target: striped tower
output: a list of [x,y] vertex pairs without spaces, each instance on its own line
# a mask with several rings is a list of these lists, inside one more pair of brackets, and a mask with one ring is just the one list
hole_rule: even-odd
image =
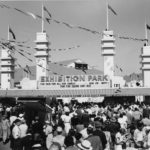
[[108,77],[111,79],[113,79],[114,75],[114,62],[115,48],[115,44],[114,46],[115,39],[113,35],[113,31],[106,30],[108,31],[103,31],[103,36],[101,41],[102,47],[102,55],[104,59],[104,75],[110,76]]
[[36,42],[36,48],[35,46],[36,52],[35,56],[36,58],[36,80],[39,81],[40,77],[43,76],[48,76],[48,51],[49,42],[48,41],[46,32],[40,32],[38,33],[37,34],[36,39],[35,44]]
[[10,89],[14,87],[14,66],[15,68],[14,61],[15,63],[13,56],[13,52],[7,48],[2,48],[1,51],[1,89]]
[[144,87],[150,87],[150,46],[147,46],[147,45],[143,47],[141,51],[143,53],[141,54],[142,62],[141,60],[142,68],[141,66],[143,77],[143,83]]

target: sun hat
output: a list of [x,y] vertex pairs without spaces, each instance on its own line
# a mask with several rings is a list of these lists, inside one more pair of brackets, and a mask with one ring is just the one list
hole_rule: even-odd
[[45,121],[46,124],[50,124],[50,121],[48,120]]
[[57,128],[57,132],[62,132],[62,130],[63,132],[62,127],[58,126]]
[[92,150],[92,148],[91,144],[88,140],[83,140],[85,141],[81,141],[83,142],[76,145],[82,150]]
[[114,117],[110,119],[110,122],[116,122],[117,121],[115,117]]
[[19,116],[21,119],[24,115],[25,114],[19,114]]

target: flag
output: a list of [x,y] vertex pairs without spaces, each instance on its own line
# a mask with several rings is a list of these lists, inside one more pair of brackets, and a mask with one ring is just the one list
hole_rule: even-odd
[[49,18],[45,18],[48,23],[50,24],[50,19]]
[[11,33],[14,40],[15,39],[16,41],[16,37],[14,33],[10,27],[9,28],[9,33]]
[[120,71],[123,72],[122,68],[120,68]]
[[24,72],[28,73],[28,72],[25,68],[24,70],[23,68]]
[[150,31],[150,27],[147,23],[146,25],[147,29],[149,29]]
[[31,71],[28,65],[26,65],[26,68],[29,74],[30,73],[31,75]]
[[37,16],[34,14],[30,12],[28,12],[26,13],[34,19],[37,19]]
[[50,18],[52,17],[50,13],[44,5],[44,11],[46,11]]
[[118,15],[117,14],[114,10],[110,5],[108,5],[108,9],[110,9],[113,13],[114,15]]

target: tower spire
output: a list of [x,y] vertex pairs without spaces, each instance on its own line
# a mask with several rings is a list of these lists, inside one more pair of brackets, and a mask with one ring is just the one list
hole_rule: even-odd
[[148,44],[148,39],[147,28],[146,17],[145,19],[145,35],[146,43],[146,47]]
[[9,24],[8,27],[8,38],[7,36],[9,42],[10,39],[9,32],[10,28]]
[[106,30],[109,30],[109,20],[108,7],[108,0],[106,0]]

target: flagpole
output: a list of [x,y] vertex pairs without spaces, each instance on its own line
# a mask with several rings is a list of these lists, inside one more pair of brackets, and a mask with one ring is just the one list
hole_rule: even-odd
[[145,19],[145,35],[146,43],[146,47],[148,44],[148,39],[147,28],[146,17]]
[[106,0],[106,30],[109,30],[109,17],[108,14],[109,16],[108,11],[108,0]]
[[7,37],[9,42],[10,39],[9,32],[9,28],[10,28],[8,24],[8,37]]
[[44,15],[43,4],[43,0],[42,2],[42,32],[44,32]]

